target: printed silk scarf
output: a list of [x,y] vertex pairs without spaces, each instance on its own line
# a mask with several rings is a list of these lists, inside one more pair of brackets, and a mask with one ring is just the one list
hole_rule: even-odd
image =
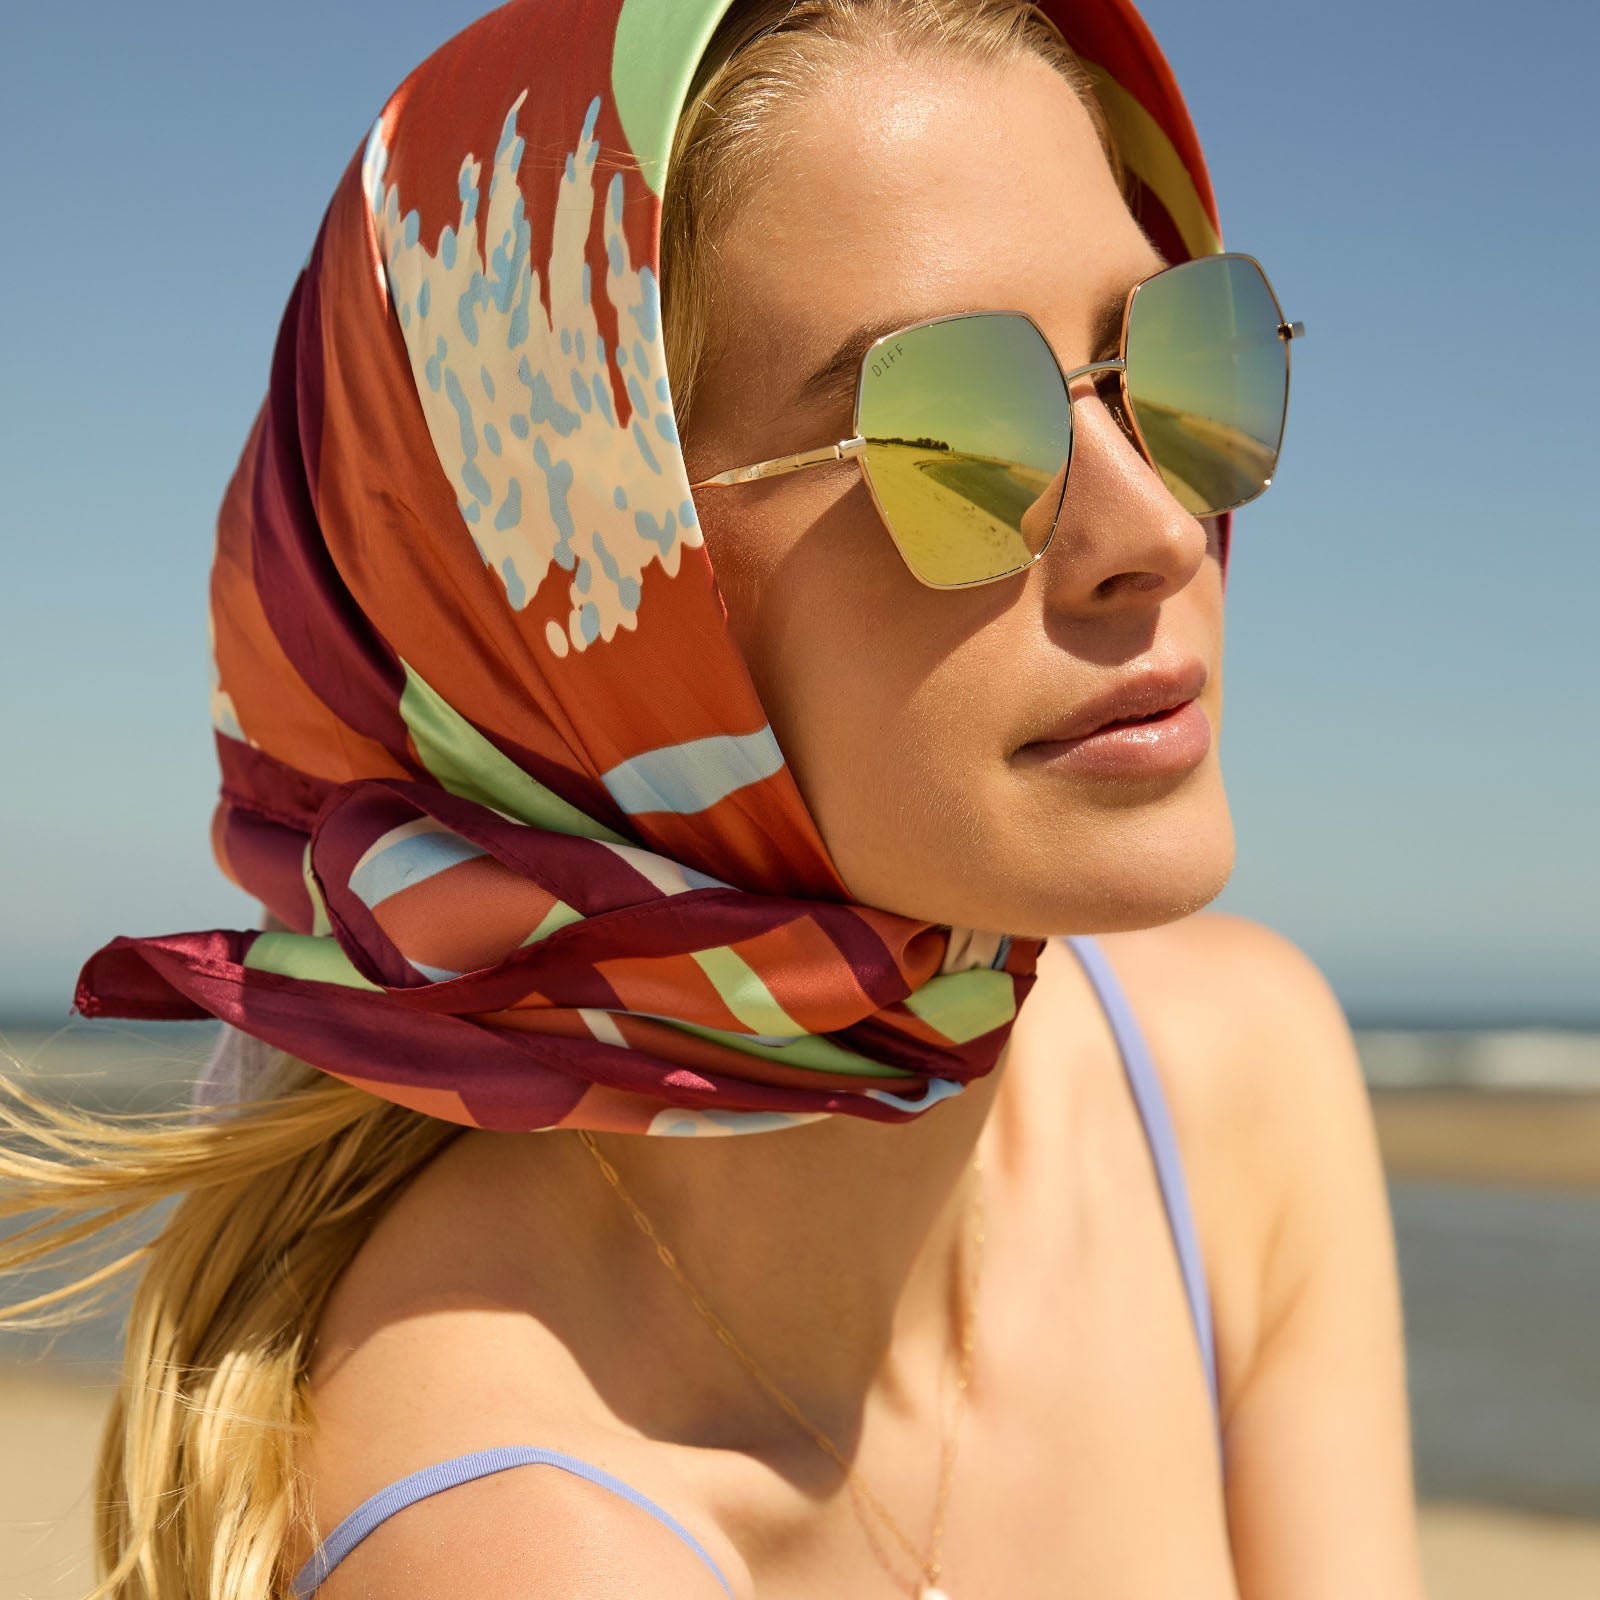
[[[1044,942],[925,923],[851,901],[779,748],[731,632],[698,526],[674,427],[657,288],[660,185],[672,133],[698,59],[729,0],[512,0],[435,50],[392,94],[341,178],[280,324],[267,393],[221,505],[211,591],[213,717],[222,778],[212,843],[221,868],[294,931],[212,931],[111,941],[85,964],[74,1003],[85,1016],[219,1019],[385,1099],[461,1124],[509,1130],[573,1127],[680,1135],[759,1132],[839,1113],[906,1122],[995,1067]],[[1137,186],[1134,214],[1172,262],[1221,248],[1214,203],[1196,136],[1163,55],[1128,0],[1072,0],[1043,7],[1093,69]]]

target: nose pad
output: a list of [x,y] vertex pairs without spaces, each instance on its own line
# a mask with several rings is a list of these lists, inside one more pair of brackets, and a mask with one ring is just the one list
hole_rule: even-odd
[[1119,429],[1142,458],[1154,468],[1154,464],[1140,439],[1130,411],[1125,402],[1121,375],[1115,372],[1107,372],[1093,376],[1103,381],[1097,385],[1097,394]]
[[1121,374],[1114,370],[1105,370],[1076,377],[1069,386],[1069,399],[1075,409],[1078,401],[1098,399],[1122,433],[1142,456],[1146,456],[1124,402]]

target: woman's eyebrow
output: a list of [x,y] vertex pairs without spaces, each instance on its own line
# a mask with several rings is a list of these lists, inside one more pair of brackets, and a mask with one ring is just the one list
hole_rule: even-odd
[[[861,323],[845,337],[833,354],[798,385],[793,394],[792,404],[801,408],[850,396],[863,358],[867,351],[879,338],[942,313],[905,310]],[[1092,362],[1113,358],[1119,348],[1124,309],[1129,292],[1141,276],[1100,300],[1091,317]],[[1162,257],[1156,270],[1169,264]]]
[[855,379],[866,351],[877,339],[917,322],[927,320],[927,315],[920,313],[894,313],[859,325],[849,333],[831,356],[794,390],[793,401],[798,406],[807,407],[826,400],[835,400],[853,392]]

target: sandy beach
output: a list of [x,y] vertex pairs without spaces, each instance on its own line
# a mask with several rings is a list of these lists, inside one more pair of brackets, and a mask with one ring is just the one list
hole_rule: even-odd
[[1471,1089],[1382,1090],[1371,1097],[1386,1169],[1391,1177],[1579,1191],[1600,1191],[1600,1095],[1538,1091],[1499,1091],[1489,1094]]

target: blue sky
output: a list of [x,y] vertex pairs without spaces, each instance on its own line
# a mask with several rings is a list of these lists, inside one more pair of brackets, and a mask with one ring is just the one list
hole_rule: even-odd
[[[1568,0],[1529,0],[1514,31],[1503,7],[1421,0],[1350,0],[1335,9],[1240,0],[1149,0],[1142,8],[1184,88],[1212,168],[1228,246],[1262,258],[1291,317],[1305,320],[1284,457],[1271,495],[1235,518],[1223,754],[1240,837],[1239,867],[1220,905],[1279,927],[1319,961],[1355,1018],[1600,1023],[1600,719],[1594,707],[1598,516],[1582,463],[1593,458],[1600,323],[1596,316],[1592,64],[1600,53],[1600,10]],[[215,784],[206,695],[204,596],[215,508],[263,390],[274,329],[335,181],[386,94],[418,59],[485,8],[446,0],[110,5],[59,0],[14,14],[0,62],[6,345],[0,389],[1,722],[7,756],[0,794],[0,1012],[64,1015],[78,963],[110,935],[253,924],[254,909],[213,867],[206,838]]]

